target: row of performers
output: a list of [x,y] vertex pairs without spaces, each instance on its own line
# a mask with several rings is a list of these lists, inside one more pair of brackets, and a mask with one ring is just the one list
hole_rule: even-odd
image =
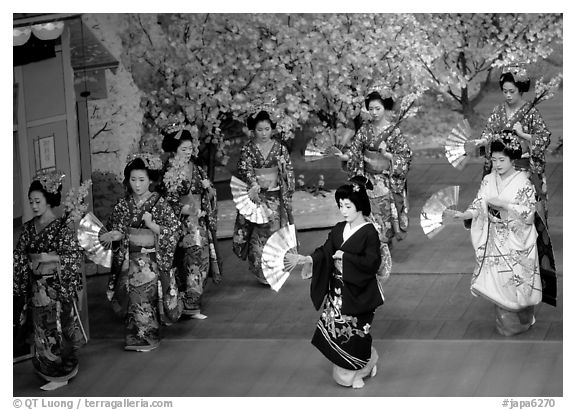
[[[135,154],[130,157],[124,171],[124,183],[129,193],[116,204],[100,239],[113,247],[113,257],[108,296],[115,310],[124,316],[126,325],[125,350],[148,351],[157,347],[160,340],[160,324],[176,321],[182,314],[201,319],[201,299],[208,276],[218,283],[222,274],[216,248],[216,193],[204,170],[195,163],[196,142],[188,130],[180,130],[164,136],[163,149],[172,154],[165,165],[152,154]],[[85,339],[78,316],[77,296],[82,287],[80,271],[82,256],[73,228],[55,216],[53,209],[60,204],[61,177],[45,174],[33,181],[29,189],[29,196],[34,218],[25,224],[14,253],[14,296],[30,315],[35,345],[34,368],[50,383],[65,383],[77,373],[78,363],[75,352]],[[351,176],[363,175],[365,181],[359,185],[369,198],[370,206],[366,219],[377,229],[379,253],[378,265],[390,264],[389,248],[393,238],[404,239],[408,225],[407,176],[412,156],[410,147],[392,118],[394,100],[372,90],[364,101],[372,119],[360,127],[348,150],[337,155],[344,161]],[[293,222],[291,200],[294,189],[294,174],[288,149],[272,136],[275,126],[268,112],[262,110],[247,120],[254,137],[243,147],[238,165],[238,175],[249,187],[249,195],[253,200],[264,202],[272,212],[268,224],[253,224],[239,214],[234,227],[233,250],[241,259],[248,259],[250,270],[262,284],[266,284],[261,265],[262,250],[268,238],[280,228]],[[507,101],[495,108],[483,133],[483,144],[487,147],[505,130],[516,130],[513,138],[524,149],[524,172],[536,182],[535,201],[541,208],[542,222],[546,224],[545,207],[544,151],[550,142],[550,134],[535,107],[522,100],[526,86],[511,73],[501,75],[500,86]],[[150,192],[150,182],[160,178],[159,192]],[[492,165],[492,155],[487,148],[488,165]],[[368,356],[359,362],[366,364],[371,357],[368,348]]]

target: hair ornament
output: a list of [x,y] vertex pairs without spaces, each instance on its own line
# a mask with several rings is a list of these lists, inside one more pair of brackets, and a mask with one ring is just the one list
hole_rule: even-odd
[[367,92],[366,97],[373,92],[377,92],[383,99],[390,98],[395,99],[395,97],[391,87],[386,81],[382,80],[377,80],[368,88]]
[[508,149],[517,151],[518,150],[522,150],[520,143],[517,137],[513,136],[505,135],[496,135],[496,139],[498,140]]
[[141,159],[149,170],[162,170],[162,162],[160,158],[156,155],[151,153],[143,152],[138,153],[134,153],[127,156],[127,164],[129,164],[135,160],[139,158]]
[[520,63],[512,63],[503,67],[502,74],[510,73],[513,77],[515,82],[525,82],[529,81],[529,79],[526,68],[525,68],[524,64]]
[[360,185],[356,183],[354,183],[353,182],[352,187],[353,192],[360,192]]
[[61,186],[62,185],[62,181],[66,174],[56,170],[52,170],[46,171],[47,170],[42,170],[37,172],[33,179],[39,181],[45,191],[52,194],[56,194]]

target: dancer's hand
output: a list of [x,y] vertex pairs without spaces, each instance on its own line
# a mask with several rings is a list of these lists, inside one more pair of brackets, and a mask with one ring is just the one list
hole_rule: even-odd
[[258,195],[260,191],[260,187],[258,184],[254,184],[248,191],[248,195],[251,200],[255,202],[257,202],[259,198]]
[[338,260],[343,258],[343,251],[341,250],[337,250],[332,257],[334,260]]

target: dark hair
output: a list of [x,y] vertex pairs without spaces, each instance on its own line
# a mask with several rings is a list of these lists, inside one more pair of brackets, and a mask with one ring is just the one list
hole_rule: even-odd
[[505,73],[501,74],[499,81],[500,89],[503,90],[503,87],[504,83],[509,82],[515,85],[521,94],[522,93],[526,92],[529,90],[530,84],[530,79],[528,79],[524,81],[516,81],[512,73],[506,72],[508,73]]
[[370,102],[375,100],[379,100],[382,104],[385,110],[392,110],[394,106],[394,100],[390,97],[383,98],[379,92],[375,91],[369,93],[365,99],[365,105],[367,110]]
[[40,181],[34,180],[31,184],[28,191],[28,196],[35,191],[41,192],[44,196],[48,205],[53,208],[59,206],[61,202],[61,195],[62,185],[58,186],[58,191],[55,193],[51,193],[45,190]]
[[513,142],[513,139],[516,139],[516,137],[510,136],[505,136],[501,139],[497,139],[491,142],[490,149],[492,154],[496,152],[502,153],[508,157],[512,160],[516,160],[521,158],[522,154],[521,148],[517,148],[511,147],[511,143],[515,143],[520,147],[519,143],[517,140]]
[[259,111],[256,116],[249,116],[247,120],[247,126],[249,130],[254,130],[257,124],[262,121],[268,121],[270,124],[272,129],[276,129],[276,125],[272,120],[268,112],[264,111]]
[[[175,153],[183,141],[187,141],[194,142],[192,135],[189,130],[185,129],[184,130],[168,133],[161,133],[164,135],[161,146],[164,151],[171,153]],[[175,137],[179,134],[178,138]]]
[[140,158],[136,158],[127,164],[124,170],[124,178],[123,183],[129,193],[132,193],[132,190],[130,186],[130,181],[129,183],[131,172],[134,170],[143,170],[147,172],[148,177],[152,183],[157,181],[161,173],[157,170],[148,169],[144,161]]
[[363,176],[356,176],[348,180],[352,183],[340,186],[336,191],[335,198],[337,205],[340,206],[340,200],[345,199],[349,199],[355,206],[358,211],[361,211],[364,216],[370,216],[371,210],[370,201],[367,194],[366,189],[373,189],[372,183]]

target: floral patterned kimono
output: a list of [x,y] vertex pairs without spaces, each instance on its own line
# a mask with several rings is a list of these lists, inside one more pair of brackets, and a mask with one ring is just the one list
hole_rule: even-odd
[[261,259],[263,247],[270,236],[282,227],[293,222],[292,209],[292,196],[295,189],[295,178],[290,156],[286,147],[278,141],[274,140],[273,146],[265,159],[254,141],[250,141],[242,148],[238,166],[238,177],[250,186],[258,180],[257,173],[263,168],[278,168],[278,187],[270,190],[262,188],[259,195],[260,200],[271,210],[270,222],[263,224],[256,224],[249,221],[238,213],[235,224],[233,238],[233,250],[236,255],[244,260],[248,258],[250,270],[262,284],[268,284],[261,269]]
[[[473,215],[471,235],[477,261],[473,275],[471,289],[473,294],[484,297],[496,305],[496,318],[497,330],[507,337],[527,330],[534,322],[534,306],[542,301],[542,288],[537,257],[536,241],[537,235],[534,220],[536,202],[534,188],[525,172],[515,171],[504,180],[495,171],[485,176],[475,199],[468,209]],[[486,200],[496,197],[510,204],[510,211],[501,210],[488,206]]]
[[[192,162],[187,162],[180,164],[172,157],[165,166],[164,180],[161,189],[176,214],[180,219],[183,228],[174,257],[178,287],[183,296],[184,309],[183,314],[190,315],[200,312],[202,296],[208,275],[212,277],[213,281],[217,283],[221,281],[221,273],[217,255],[217,241],[216,237],[217,221],[217,200],[215,194],[213,198],[208,197],[208,188],[203,187],[202,180],[208,180],[204,169]],[[190,215],[181,214],[182,208],[186,205],[190,205],[192,210]]]
[[[375,135],[372,123],[365,123],[361,127],[353,141],[349,153],[348,172],[350,177],[360,174],[366,176],[372,183],[375,189],[366,191],[370,199],[373,221],[381,234],[380,241],[392,248],[392,238],[403,239],[408,231],[408,208],[407,185],[406,180],[412,157],[412,152],[406,140],[398,128],[392,126],[382,131],[379,135]],[[379,146],[382,142],[386,143],[388,152],[394,154],[391,164],[378,152]]]
[[[131,194],[119,200],[114,208],[107,225],[108,230],[117,230],[124,234],[123,239],[115,243],[113,250],[112,273],[108,286],[108,297],[115,311],[125,319],[126,327],[126,347],[133,351],[142,346],[156,346],[160,340],[160,323],[169,324],[178,320],[182,310],[182,303],[178,295],[174,271],[172,267],[174,253],[180,232],[180,224],[168,202],[157,193],[153,193],[139,208]],[[158,236],[145,227],[142,217],[145,212],[152,213],[152,220],[158,224],[161,230]]]
[[[78,294],[82,288],[81,264],[83,259],[83,254],[76,238],[76,231],[72,224],[67,224],[63,218],[57,218],[43,228],[39,227],[35,218],[25,224],[14,252],[13,289],[14,296],[23,296],[31,317],[35,349],[33,363],[35,370],[47,381],[66,381],[75,376],[78,370],[78,362],[76,351],[86,342],[77,308]],[[40,253],[57,254],[61,262],[51,262],[39,263],[35,261]]]
[[529,173],[531,181],[535,187],[536,201],[536,208],[535,223],[538,234],[538,254],[542,279],[545,283],[544,302],[556,306],[556,273],[554,253],[547,228],[547,188],[545,172],[545,152],[550,143],[550,133],[539,112],[536,108],[531,106],[531,102],[526,102],[508,119],[504,104],[497,105],[493,110],[482,133],[482,138],[487,142],[485,154],[484,175],[489,174],[492,166],[491,159],[490,144],[495,136],[508,130],[512,130],[515,123],[519,121],[525,132],[533,135],[529,147],[526,141],[518,137],[524,153],[521,159],[515,161],[515,168]]
[[[312,255],[312,278],[310,292],[314,306],[318,311],[323,305],[323,312],[317,324],[312,343],[334,364],[333,377],[340,384],[346,386],[363,387],[361,379],[369,374],[375,375],[374,368],[379,357],[372,345],[370,330],[376,308],[384,303],[384,296],[377,276],[381,260],[379,234],[372,223],[367,222],[351,230],[347,222],[340,222],[331,231],[324,245],[316,249]],[[335,260],[331,257],[339,250],[343,251],[342,260]]]

